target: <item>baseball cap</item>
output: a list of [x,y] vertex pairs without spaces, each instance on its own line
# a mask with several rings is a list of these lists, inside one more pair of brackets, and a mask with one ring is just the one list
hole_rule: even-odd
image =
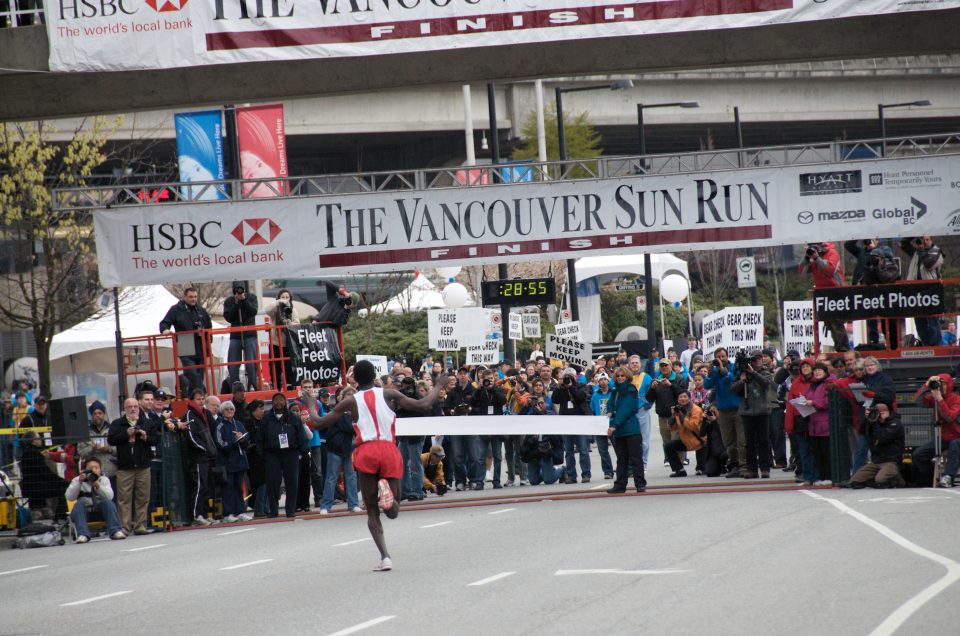
[[445,453],[441,445],[433,445],[430,449],[430,453],[435,455],[438,457],[443,458],[445,457]]
[[329,390],[326,388],[320,388],[318,391],[318,396],[322,398],[331,396],[330,395]]
[[602,373],[597,373],[594,377],[595,380],[598,381],[602,379],[605,379],[609,381],[609,377],[606,373],[600,372]]
[[35,398],[34,401],[35,404],[40,403],[46,403],[48,402],[48,398],[44,395],[40,395]]
[[242,383],[244,382],[236,381],[234,383],[233,381],[231,388],[231,392],[244,391],[245,391],[245,385]]
[[165,400],[169,399],[169,394],[165,390],[161,388],[156,391],[154,395],[156,400]]

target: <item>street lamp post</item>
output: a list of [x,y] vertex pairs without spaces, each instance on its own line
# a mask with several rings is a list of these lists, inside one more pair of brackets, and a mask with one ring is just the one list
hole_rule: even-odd
[[886,135],[885,112],[886,109],[916,106],[920,107],[933,105],[931,101],[925,99],[908,102],[889,104],[878,104],[878,117],[880,130],[881,144],[881,157],[886,157]]
[[[744,146],[743,139],[742,126],[740,117],[739,106],[734,107],[734,118],[737,146],[738,150],[742,150]],[[751,296],[751,304],[755,306],[759,305],[758,294],[758,289],[755,281],[754,286],[750,288]],[[742,167],[743,153],[738,151],[738,166]],[[754,249],[751,247],[746,250],[748,256],[754,257]]]
[[[646,303],[646,322],[648,346],[648,356],[656,346],[656,340],[653,304],[652,260],[649,248],[644,254],[644,280]],[[641,157],[646,154],[646,144],[643,115],[644,110],[650,108],[675,107],[686,108],[699,108],[699,101],[682,101],[678,102],[651,104],[637,104],[637,121],[639,140],[639,149]],[[645,173],[646,165],[645,159],[641,158],[641,164]]]
[[[608,84],[569,88],[555,87],[555,94],[557,117],[559,158],[561,162],[568,160],[567,159],[564,124],[562,95],[566,93],[602,90],[623,90],[633,87],[633,82],[629,80],[619,80]],[[576,287],[577,283],[575,268],[575,259],[567,259],[566,265],[567,271],[569,297],[570,301],[569,306],[572,320],[579,320],[579,311]],[[561,175],[563,170],[561,165]]]

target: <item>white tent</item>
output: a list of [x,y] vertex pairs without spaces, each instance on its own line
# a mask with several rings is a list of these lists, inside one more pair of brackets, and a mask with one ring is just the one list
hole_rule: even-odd
[[[644,275],[644,254],[639,254],[587,257],[579,259],[575,265],[576,277],[579,284],[595,277],[598,285],[626,274]],[[588,296],[578,295],[578,303],[581,331],[586,342],[600,342],[602,338],[601,326],[602,322],[599,292]],[[659,286],[660,279],[671,274],[679,274],[689,281],[689,276],[687,262],[671,254],[651,254],[651,273],[654,285]]]
[[[107,309],[95,314],[87,320],[55,335],[51,345],[51,376],[53,397],[84,395],[90,400],[99,398],[111,409],[110,416],[120,415],[115,410],[119,388],[116,374],[115,317],[112,305]],[[159,334],[159,325],[169,308],[179,300],[160,285],[124,288],[120,294],[120,324],[122,336],[128,338]],[[156,375],[144,373],[151,365],[148,343],[145,339],[142,345],[128,344],[123,352],[128,372],[128,395],[137,382],[148,378],[156,382]],[[159,359],[156,366],[172,368],[172,337],[157,340]],[[226,357],[227,336],[216,336],[213,346],[215,356],[222,359]],[[174,388],[174,373],[168,372],[160,375],[161,385]],[[213,327],[218,328],[227,326],[214,321]],[[140,376],[136,375],[137,369],[141,370]]]
[[[421,273],[418,273],[408,287],[395,296],[370,308],[370,313],[385,313],[398,314],[446,307],[441,290]],[[360,310],[359,315],[363,316],[367,315],[367,310]],[[473,299],[467,301],[467,306],[474,306]]]

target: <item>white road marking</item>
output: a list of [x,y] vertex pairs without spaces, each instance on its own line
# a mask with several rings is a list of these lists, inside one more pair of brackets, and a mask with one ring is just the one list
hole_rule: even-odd
[[388,621],[396,617],[395,615],[391,615],[387,616],[382,616],[348,628],[330,634],[327,636],[346,636],[362,630]]
[[922,503],[941,499],[940,497],[932,496],[906,496],[898,497],[895,496],[891,497],[878,497],[863,499],[859,499],[858,502],[882,503],[895,504],[909,504]]
[[494,511],[487,513],[490,515],[495,515],[504,513],[516,510],[515,508],[504,508],[506,509],[502,509]]
[[451,521],[443,521],[437,523],[421,526],[420,529],[426,529],[438,527],[454,523]]
[[608,489],[612,487],[612,486],[613,485],[604,483],[605,484],[600,484],[596,486],[591,487],[589,490],[593,490]]
[[136,552],[149,550],[163,547],[168,544],[155,544],[151,545],[129,549],[123,551],[130,552]]
[[345,542],[331,545],[334,547],[339,547],[351,545],[361,543],[368,541],[372,541],[372,538],[362,538],[364,539],[359,539]]
[[34,566],[18,569],[0,572],[0,576],[18,573],[30,571],[44,568],[49,567],[48,563],[47,564]]
[[925,604],[951,585],[960,579],[960,564],[942,555],[933,552],[914,543],[891,529],[835,499],[826,497],[810,491],[802,490],[799,491],[815,499],[828,502],[840,511],[873,529],[892,542],[917,555],[932,561],[946,568],[946,574],[902,604],[870,633],[870,636],[886,636],[895,632],[915,613]]
[[231,566],[220,568],[221,571],[232,570],[238,569],[251,566],[269,562],[273,561],[273,559],[269,558],[246,563],[239,564]]
[[671,574],[686,573],[690,570],[668,569],[646,570],[601,569],[581,569],[579,570],[559,570],[555,572],[555,576],[590,575],[615,574],[622,575],[651,575]]
[[132,591],[121,591],[98,596],[78,601],[61,604],[60,607],[65,607],[76,606],[115,597],[132,593]]
[[936,488],[928,487],[924,489],[926,490],[935,491],[933,492],[948,494],[956,496],[960,496],[960,492],[952,489]]
[[473,582],[466,585],[468,586],[482,586],[495,581],[514,575],[517,572],[513,571],[507,571],[509,572],[504,572]]
[[218,533],[218,536],[224,536],[231,535],[248,532],[253,531],[258,529],[254,527],[249,528],[245,528],[226,532]]

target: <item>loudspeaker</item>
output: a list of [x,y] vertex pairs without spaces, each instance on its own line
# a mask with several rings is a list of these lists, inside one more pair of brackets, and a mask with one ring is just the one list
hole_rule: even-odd
[[83,395],[50,400],[48,406],[52,431],[53,443],[73,443],[89,440],[89,429],[86,406],[86,401]]

